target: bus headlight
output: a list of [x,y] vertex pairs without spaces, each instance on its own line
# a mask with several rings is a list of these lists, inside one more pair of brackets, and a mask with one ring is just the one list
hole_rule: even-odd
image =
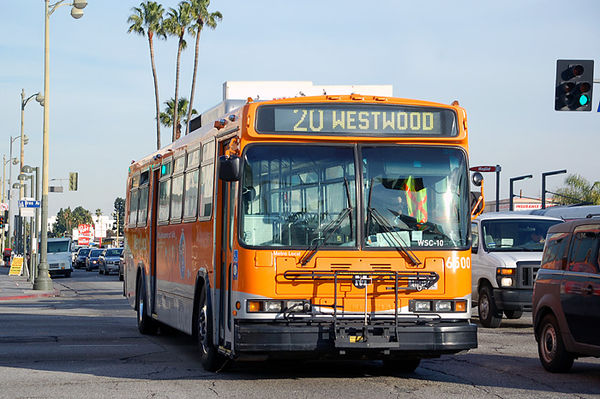
[[283,312],[296,313],[310,312],[311,308],[310,302],[306,300],[248,300],[246,308],[248,313],[279,313]]
[[451,312],[459,313],[467,311],[467,300],[434,300],[409,300],[409,311],[413,312],[430,313],[436,312],[439,313],[453,313]]

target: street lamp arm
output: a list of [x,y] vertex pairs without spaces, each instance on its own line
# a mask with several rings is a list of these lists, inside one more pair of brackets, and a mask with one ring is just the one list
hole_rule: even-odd
[[51,16],[56,9],[63,5],[69,5],[64,3],[65,0],[61,0],[53,4],[49,5],[48,17]]
[[28,102],[33,98],[39,95],[40,94],[39,92],[30,96],[26,99],[22,101],[22,110],[24,110]]

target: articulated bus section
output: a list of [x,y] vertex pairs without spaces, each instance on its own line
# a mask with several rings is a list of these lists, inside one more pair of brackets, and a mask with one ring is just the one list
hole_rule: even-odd
[[207,370],[217,370],[226,359],[243,359],[245,355],[324,357],[337,356],[381,359],[400,370],[413,370],[421,359],[477,347],[476,328],[471,322],[470,217],[466,113],[458,106],[384,97],[352,96],[305,97],[248,103],[130,166],[126,208],[125,295],[138,313],[138,327],[142,333],[153,333],[161,322],[197,337],[201,362]]

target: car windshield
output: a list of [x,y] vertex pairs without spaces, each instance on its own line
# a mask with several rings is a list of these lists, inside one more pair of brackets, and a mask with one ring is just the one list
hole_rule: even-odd
[[316,244],[329,247],[356,246],[356,212],[346,211],[347,208],[355,209],[355,182],[354,151],[352,147],[342,147],[309,145],[303,146],[277,145],[256,145],[246,149],[242,185],[241,240],[247,245],[253,246],[288,247],[305,247]]
[[110,256],[117,257],[121,255],[122,249],[109,249],[107,250],[106,251],[105,256]]
[[105,250],[92,250],[90,254],[90,257],[99,257],[102,253]]
[[63,241],[48,241],[47,244],[47,252],[49,253],[70,252],[69,249],[69,242],[70,241],[67,240]]
[[482,227],[483,241],[485,250],[489,252],[512,251],[525,251],[542,252],[544,247],[545,239],[548,229],[552,226],[562,222],[558,220],[512,219],[497,219],[495,220],[486,220],[482,221]]
[[80,249],[78,252],[78,256],[87,256],[90,251],[90,249],[88,248],[84,249]]
[[368,247],[387,247],[400,245],[409,248],[465,247],[468,242],[469,205],[468,200],[468,180],[465,153],[459,149],[398,146],[362,147],[363,199],[365,233],[364,244]]

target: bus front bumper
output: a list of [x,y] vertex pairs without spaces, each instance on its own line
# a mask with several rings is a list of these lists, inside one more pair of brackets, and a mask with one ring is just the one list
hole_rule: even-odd
[[442,354],[450,354],[477,347],[477,326],[467,321],[442,322],[420,325],[401,325],[397,327],[392,323],[371,324],[366,326],[359,323],[350,324],[316,323],[312,324],[292,322],[283,323],[273,322],[253,322],[240,320],[235,323],[236,345],[236,352],[321,352],[333,354],[358,353],[364,355],[380,356],[410,354],[422,357],[436,357]]

